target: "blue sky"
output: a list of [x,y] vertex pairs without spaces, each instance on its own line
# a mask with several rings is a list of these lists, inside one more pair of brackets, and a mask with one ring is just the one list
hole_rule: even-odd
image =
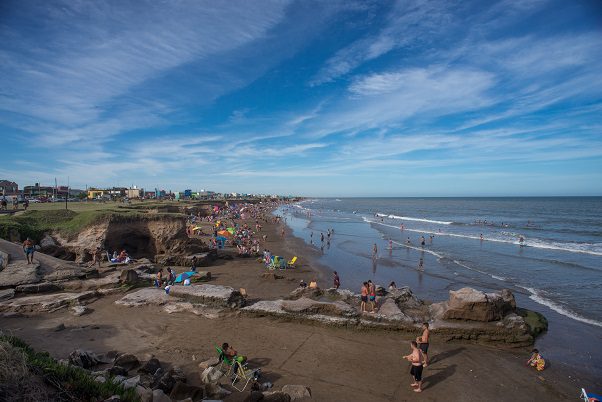
[[602,4],[598,1],[331,1],[53,1],[0,1],[0,177],[17,181],[21,185],[70,181],[73,187],[121,185],[179,190],[183,189],[333,196],[592,195],[602,195]]

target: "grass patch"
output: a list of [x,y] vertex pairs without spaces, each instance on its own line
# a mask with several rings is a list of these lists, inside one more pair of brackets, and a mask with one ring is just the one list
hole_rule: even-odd
[[[125,389],[110,378],[104,383],[96,382],[87,371],[75,366],[61,364],[45,352],[37,352],[19,338],[12,336],[0,335],[0,345],[10,345],[12,359],[18,366],[13,373],[4,374],[12,376],[12,381],[20,381],[25,378],[31,377],[31,373],[39,375],[48,383],[58,390],[61,400],[84,401],[106,399],[113,395],[119,395],[122,401],[133,402],[140,400],[134,389]],[[28,370],[24,370],[23,362],[25,362]]]
[[86,227],[109,220],[113,222],[124,222],[161,219],[165,217],[181,217],[185,215],[178,213],[159,213],[149,214],[146,210],[130,208],[121,204],[111,203],[74,203],[69,206],[78,205],[78,210],[59,209],[55,202],[53,203],[36,205],[36,208],[23,212],[19,214],[0,216],[0,238],[9,240],[16,237],[22,241],[29,237],[36,242],[40,241],[46,232],[57,231],[69,238],[74,237]]

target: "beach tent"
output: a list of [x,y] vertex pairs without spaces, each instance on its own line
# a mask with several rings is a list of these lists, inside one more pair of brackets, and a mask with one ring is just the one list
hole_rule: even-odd
[[177,283],[183,282],[185,280],[190,278],[196,274],[198,273],[196,272],[192,271],[188,271],[177,275],[175,281]]
[[218,234],[224,237],[229,237],[233,235],[227,230],[222,230],[217,232]]

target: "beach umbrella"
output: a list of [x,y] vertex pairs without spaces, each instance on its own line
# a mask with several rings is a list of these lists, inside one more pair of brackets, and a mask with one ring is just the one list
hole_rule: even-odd
[[234,234],[235,233],[235,229],[231,227],[229,227],[226,229],[230,234]]
[[177,275],[175,281],[177,283],[183,282],[186,279],[188,279],[198,273],[193,271],[192,271],[188,271]]
[[219,230],[221,231],[216,232],[220,235],[225,237],[229,237],[233,235],[227,230]]

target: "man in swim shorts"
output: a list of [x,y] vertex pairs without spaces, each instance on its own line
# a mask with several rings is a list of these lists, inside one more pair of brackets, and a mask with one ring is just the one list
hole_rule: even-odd
[[33,264],[33,258],[35,249],[32,241],[29,237],[24,241],[23,246],[23,250],[26,256],[27,260],[27,264]]
[[410,372],[414,382],[410,386],[414,388],[414,392],[422,392],[421,386],[422,384],[422,376],[423,366],[422,362],[423,358],[421,350],[419,349],[416,341],[411,341],[411,353],[403,358],[411,362],[412,366]]
[[362,313],[367,312],[366,309],[366,304],[368,300],[368,283],[366,282],[364,282],[361,288],[361,311]]
[[430,334],[429,325],[426,321],[422,325],[423,332],[422,336],[417,338],[416,341],[424,357],[424,361],[423,362],[425,368],[428,364],[428,354],[427,356],[429,346],[429,342]]
[[369,279],[368,284],[369,299],[371,306],[371,313],[377,312],[376,311],[375,307],[376,303],[376,289],[374,283],[370,280]]

